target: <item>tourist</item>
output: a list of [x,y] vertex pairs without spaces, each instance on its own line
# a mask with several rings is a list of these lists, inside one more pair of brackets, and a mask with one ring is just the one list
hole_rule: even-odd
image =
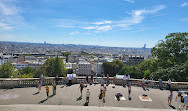
[[83,83],[81,82],[80,81],[80,85],[78,89],[80,88],[80,91],[82,97],[82,92],[84,87],[85,87]]
[[45,88],[46,88],[47,99],[49,96],[49,87],[47,83]]
[[131,91],[131,85],[128,85],[128,97],[130,101],[131,99],[131,95],[130,97]]
[[127,85],[129,85],[130,79],[130,75],[128,75],[127,78]]
[[149,88],[148,83],[149,85],[149,80],[147,78],[145,81],[145,87],[146,85],[145,89],[149,91],[148,86]]
[[72,76],[70,74],[68,78],[69,82],[69,86],[73,85],[72,84]]
[[186,96],[184,96],[184,106],[187,111],[188,109],[188,91]]
[[53,95],[56,95],[56,82],[54,82],[53,84],[52,82],[53,90]]
[[171,80],[170,77],[167,83],[168,87],[169,90],[171,90]]
[[63,78],[64,84],[64,86],[68,87],[67,86],[67,77],[65,77]]
[[171,102],[173,98],[173,91],[170,91],[170,95],[168,97],[168,105],[171,106]]
[[58,84],[59,78],[57,74],[55,78],[56,86]]
[[145,76],[142,80],[141,85],[144,91],[146,90],[145,87],[145,83],[146,81]]
[[181,106],[182,108],[181,104],[182,106],[181,101],[181,93],[178,93],[178,94],[175,100],[177,103],[177,108],[176,106],[177,111],[181,111]]
[[86,75],[86,84],[89,83],[88,75]]
[[90,92],[89,88],[87,88],[86,95],[86,102],[89,103]]
[[162,79],[158,79],[159,83],[159,88],[161,91],[163,86],[162,85]]
[[105,82],[103,78],[103,77],[102,75],[101,81],[101,85],[104,85],[104,81]]
[[100,90],[100,94],[98,95],[99,99],[99,108],[101,105],[102,103],[102,106],[104,106],[103,101],[103,90]]
[[123,87],[126,87],[127,78],[126,74],[124,74],[123,79]]
[[93,84],[93,75],[91,75],[91,81]]
[[41,90],[42,84],[40,80],[38,82],[38,92],[42,91]]
[[103,91],[103,103],[105,103],[105,98],[107,89],[106,86],[104,86]]
[[115,88],[116,82],[116,76],[114,76],[113,79],[113,84],[112,88]]
[[108,86],[110,82],[109,79],[109,74],[107,74],[107,81],[106,85]]
[[42,86],[46,85],[44,83],[44,76],[42,74],[40,77],[41,83],[42,81]]

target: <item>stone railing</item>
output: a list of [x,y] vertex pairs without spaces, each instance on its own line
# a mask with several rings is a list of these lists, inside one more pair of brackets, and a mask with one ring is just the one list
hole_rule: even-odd
[[[14,79],[8,78],[0,78],[0,88],[13,88],[30,87],[37,87],[39,79],[40,78],[12,78]],[[176,90],[188,90],[188,82],[172,82],[171,85],[171,89]],[[43,83],[43,85],[47,85],[45,84],[51,85],[55,80],[55,78],[53,77],[45,77]],[[130,79],[130,81],[129,81],[132,86],[141,86],[141,79]],[[72,82],[74,84],[81,82],[86,83],[86,81],[85,77],[77,77],[73,79]],[[158,81],[154,81],[150,80],[148,86],[152,88],[159,88],[159,83]],[[69,82],[68,81],[67,78],[60,77],[58,83],[58,85],[64,84]],[[123,80],[119,78],[116,78],[115,80],[115,84],[117,85],[121,85],[123,84]],[[94,77],[94,81],[100,83],[101,79],[101,77],[95,78],[97,77]],[[167,89],[167,81],[163,81],[163,89]],[[110,77],[109,82],[112,83],[113,83],[113,78]],[[89,82],[91,82],[90,78],[89,77]],[[106,81],[106,78],[104,78],[104,81]]]

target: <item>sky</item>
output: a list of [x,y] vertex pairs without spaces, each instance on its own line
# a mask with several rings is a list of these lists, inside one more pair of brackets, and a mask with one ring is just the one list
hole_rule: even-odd
[[165,40],[165,36],[170,33],[179,32],[188,32],[188,0],[0,0],[0,41],[8,41],[27,42],[42,43],[45,41],[52,44],[73,44],[96,45],[104,46],[121,47],[143,47],[145,43],[148,48],[154,47],[159,40]]

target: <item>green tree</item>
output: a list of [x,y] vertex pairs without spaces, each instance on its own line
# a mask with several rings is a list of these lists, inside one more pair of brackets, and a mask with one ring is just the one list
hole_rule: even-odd
[[174,66],[176,64],[181,64],[185,62],[188,58],[188,33],[171,33],[165,37],[165,41],[163,41],[161,40],[156,46],[152,48],[151,52],[153,57],[156,58],[159,62],[160,67],[161,67],[165,68]]
[[123,68],[125,64],[122,62],[118,60],[116,60],[112,62],[104,62],[102,65],[102,67],[104,71],[105,75],[109,74],[109,76],[114,76],[119,73],[122,68]]
[[45,63],[41,66],[39,70],[36,71],[40,73],[41,73],[40,75],[36,74],[34,75],[39,76],[41,75],[41,74],[45,75],[46,76],[55,77],[56,75],[61,76],[65,76],[66,70],[64,67],[64,64],[62,58],[61,58],[55,57],[57,58],[51,58],[47,59]]
[[14,65],[13,65],[10,63],[5,63],[1,65],[0,68],[0,77],[3,78],[8,78],[12,76],[15,76],[16,77],[18,73],[15,69]]
[[21,75],[24,74],[35,73],[36,70],[28,66],[28,67],[23,68],[19,70],[19,72]]

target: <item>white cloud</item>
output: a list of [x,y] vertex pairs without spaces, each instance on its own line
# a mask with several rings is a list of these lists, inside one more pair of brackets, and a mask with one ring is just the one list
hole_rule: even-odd
[[7,25],[9,24],[1,23],[0,21],[0,32],[2,29],[7,30],[14,29],[14,27],[12,26]]
[[101,22],[94,22],[93,24],[97,25],[108,24],[112,23],[112,21],[103,21]]
[[21,10],[15,5],[16,0],[0,0],[0,28],[1,32],[3,30],[7,30],[14,29],[14,28],[23,26],[23,23],[24,19],[20,14]]
[[124,0],[124,1],[132,3],[136,3],[135,2],[134,0]]
[[109,25],[105,25],[107,26],[93,26],[83,27],[83,29],[86,29],[91,30],[92,29],[93,30],[102,31],[106,32],[104,31],[112,30],[112,27]]
[[156,7],[155,7],[152,9],[148,9],[134,10],[130,13],[129,14],[130,16],[125,18],[121,20],[115,21],[107,20],[95,22],[84,22],[73,20],[67,20],[69,21],[73,21],[71,22],[61,22],[60,25],[61,23],[64,24],[59,27],[74,28],[79,28],[87,30],[91,30],[95,32],[105,32],[109,30],[112,30],[114,28],[121,28],[123,30],[128,30],[135,29],[132,27],[131,26],[142,23],[143,21],[147,16],[148,15],[154,14],[166,8],[166,6],[164,5],[160,5]]
[[69,33],[69,35],[75,35],[81,33],[79,31],[76,31]]
[[181,6],[182,7],[188,6],[188,2],[184,2]]
[[128,17],[120,21],[116,21],[117,25],[115,26],[126,27],[137,24],[142,23],[143,19],[144,21],[145,15],[149,14],[153,14],[156,13],[161,10],[165,8],[167,6],[161,5],[158,6],[153,9],[149,10],[135,10],[130,13],[131,17]]
[[110,25],[105,26],[97,27],[97,30],[100,31],[105,31],[112,30],[112,29]]

